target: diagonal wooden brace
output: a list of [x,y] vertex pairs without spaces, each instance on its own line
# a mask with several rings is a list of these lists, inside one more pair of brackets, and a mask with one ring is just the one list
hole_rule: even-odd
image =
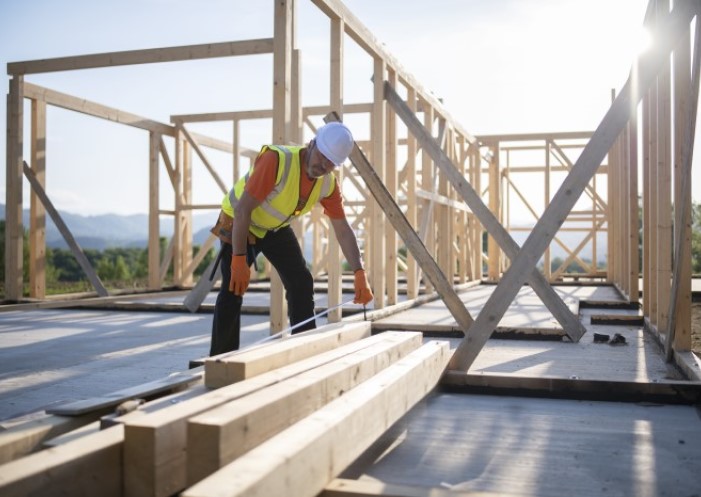
[[[372,166],[356,143],[349,158],[363,179],[371,193],[380,205],[397,232],[406,244],[407,248],[414,257],[426,276],[442,299],[460,327],[464,334],[473,322],[472,317],[446,277],[428,251],[423,243],[375,172]],[[340,120],[334,111],[324,118],[325,122],[336,121]]]
[[491,295],[451,360],[450,368],[467,371],[521,287],[532,273],[536,264],[566,217],[577,201],[633,112],[637,112],[637,104],[655,80],[664,63],[668,61],[670,52],[684,33],[689,30],[689,25],[694,14],[699,10],[700,1],[675,2],[674,10],[660,23],[658,32],[655,36],[656,44],[647,52],[640,55],[628,80],[614,101],[570,172],[526,240],[509,268]]
[[[389,84],[385,82],[385,98],[423,148],[428,153],[471,209],[489,233],[504,251],[510,259],[514,259],[518,253],[519,246],[481,199],[479,195],[458,170],[440,146],[416,117],[412,111]],[[585,332],[585,328],[548,283],[544,276],[535,267],[528,275],[528,279],[531,286],[563,328],[568,337],[574,341],[578,341]]]
[[26,162],[23,162],[23,171],[34,192],[40,200],[69,247],[72,253],[100,298],[110,295],[108,291],[104,286],[96,272],[90,263],[87,257],[49,198],[41,184],[37,179],[33,171]]

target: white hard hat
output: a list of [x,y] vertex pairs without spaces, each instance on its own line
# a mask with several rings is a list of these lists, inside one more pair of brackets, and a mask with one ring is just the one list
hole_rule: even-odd
[[316,145],[321,153],[329,160],[338,167],[345,162],[353,149],[354,141],[353,137],[347,126],[339,122],[330,122],[318,129],[316,136]]

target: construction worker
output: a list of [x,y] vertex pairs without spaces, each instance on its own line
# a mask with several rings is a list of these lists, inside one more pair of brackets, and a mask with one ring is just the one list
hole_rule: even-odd
[[240,314],[242,298],[249,284],[251,266],[259,253],[263,254],[277,271],[285,288],[289,319],[292,326],[307,320],[295,333],[315,328],[313,290],[313,279],[295,235],[289,224],[291,220],[309,211],[318,202],[324,208],[346,260],[354,273],[355,303],[365,305],[373,299],[355,234],[345,216],[340,188],[333,171],[346,161],[354,145],[353,137],[347,126],[338,122],[331,122],[318,129],[316,136],[306,147],[268,145],[263,147],[252,168],[223,199],[221,212],[216,226],[211,231],[221,239],[220,264],[223,283],[217,297],[213,319],[210,355],[216,355],[238,349],[240,345]]

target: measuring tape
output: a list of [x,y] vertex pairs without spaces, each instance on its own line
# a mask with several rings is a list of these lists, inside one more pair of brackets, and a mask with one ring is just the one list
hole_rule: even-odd
[[[261,346],[273,340],[280,338],[286,338],[290,335],[292,331],[312,321],[329,313],[334,310],[353,302],[354,298],[347,301],[329,308],[305,320],[287,328],[275,334],[255,342],[248,346],[229,353],[218,356],[216,357],[229,357]],[[302,336],[308,332],[313,332],[316,330],[312,329],[299,334],[298,336]]]

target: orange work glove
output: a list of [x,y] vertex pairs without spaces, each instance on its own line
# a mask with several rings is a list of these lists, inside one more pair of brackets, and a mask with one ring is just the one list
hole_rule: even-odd
[[243,296],[247,289],[250,281],[250,269],[247,263],[246,255],[233,255],[231,262],[231,278],[229,284],[229,291],[239,296]]
[[371,289],[364,269],[357,269],[354,274],[354,284],[355,294],[354,303],[365,305],[371,301],[374,297]]

